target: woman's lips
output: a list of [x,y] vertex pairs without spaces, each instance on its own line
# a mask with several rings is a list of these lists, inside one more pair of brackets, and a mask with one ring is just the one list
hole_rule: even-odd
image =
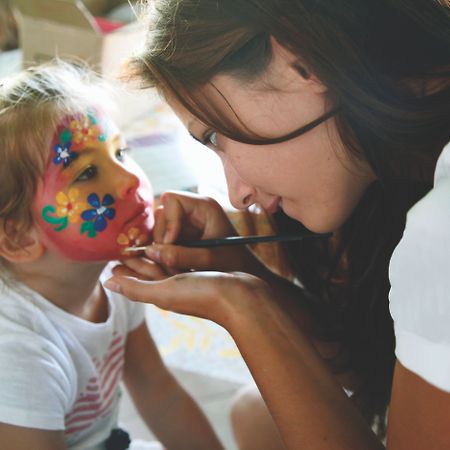
[[281,199],[280,198],[276,198],[274,201],[267,206],[263,208],[267,214],[273,214],[279,210],[280,208]]

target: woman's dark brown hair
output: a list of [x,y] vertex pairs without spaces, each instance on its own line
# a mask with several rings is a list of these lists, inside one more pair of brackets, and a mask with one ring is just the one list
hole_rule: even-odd
[[[304,78],[313,72],[328,88],[330,108],[337,110],[336,121],[340,137],[349,152],[368,161],[377,177],[339,233],[338,244],[304,242],[288,249],[322,326],[317,331],[323,338],[342,342],[342,353],[337,370],[353,370],[362,382],[353,397],[368,420],[377,423],[382,434],[386,407],[389,399],[394,361],[394,334],[388,306],[388,267],[391,254],[402,234],[408,209],[430,189],[436,159],[450,137],[450,9],[448,0],[158,0],[150,2],[148,14],[148,36],[144,52],[130,62],[130,72],[142,79],[144,87],[155,87],[164,95],[181,103],[209,127],[237,141],[259,144],[274,143],[253,133],[236,116],[229,118],[233,108],[210,81],[216,74],[229,74],[246,83],[258,79],[272,59],[271,36],[298,57],[297,69]],[[295,228],[302,225],[281,214],[277,219],[281,230]],[[288,136],[281,136],[277,142],[295,136],[295,130]]]

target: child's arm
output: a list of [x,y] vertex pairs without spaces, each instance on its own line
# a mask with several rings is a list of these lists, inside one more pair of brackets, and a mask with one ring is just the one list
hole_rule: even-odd
[[124,380],[127,387],[141,416],[164,446],[173,450],[214,450],[223,448],[205,416],[193,399],[178,383],[163,363],[155,344],[148,331],[145,322],[128,335],[125,356]]
[[0,442],[3,442],[2,447],[3,448],[18,450],[66,450],[62,431],[55,431],[21,427],[0,423]]

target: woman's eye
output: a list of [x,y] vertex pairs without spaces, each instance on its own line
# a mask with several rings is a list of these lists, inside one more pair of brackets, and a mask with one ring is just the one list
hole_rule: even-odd
[[82,181],[87,181],[92,179],[96,177],[97,173],[97,168],[94,166],[90,166],[84,170],[77,178],[75,181],[77,182]]
[[123,162],[126,156],[126,154],[129,150],[129,148],[121,148],[116,151],[116,158],[121,162]]
[[204,145],[209,146],[217,147],[218,146],[217,139],[217,132],[215,131],[208,131],[204,136],[202,142]]

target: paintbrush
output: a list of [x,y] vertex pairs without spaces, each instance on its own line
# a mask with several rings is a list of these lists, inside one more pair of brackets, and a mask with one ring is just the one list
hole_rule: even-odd
[[[255,236],[232,236],[220,238],[197,240],[183,240],[176,242],[176,245],[195,248],[205,248],[227,246],[252,244],[270,242],[284,242],[297,241],[305,239],[318,238],[325,238],[331,236],[332,233],[318,234],[307,231],[301,234],[291,235],[277,235]],[[140,246],[138,247],[129,247],[124,250],[126,251],[137,252],[146,250],[146,246]]]

